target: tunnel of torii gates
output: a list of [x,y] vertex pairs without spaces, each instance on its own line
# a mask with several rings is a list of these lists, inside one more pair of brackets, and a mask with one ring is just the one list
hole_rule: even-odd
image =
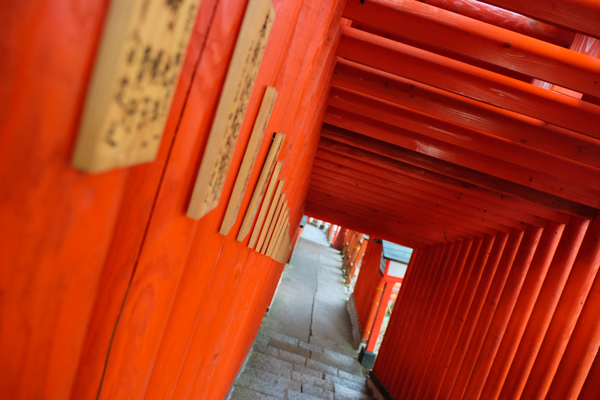
[[[600,341],[600,220],[596,217],[600,202],[600,45],[600,2],[591,0],[422,0],[271,0],[273,13],[259,27],[266,45],[251,48],[263,56],[256,74],[239,87],[249,88],[247,100],[226,144],[232,149],[222,157],[220,197],[200,218],[187,217],[197,178],[213,153],[211,129],[220,119],[220,99],[229,93],[228,82],[244,73],[233,57],[237,42],[254,38],[240,33],[245,15],[258,15],[266,0],[142,1],[142,14],[164,6],[176,17],[180,5],[194,3],[184,26],[191,38],[169,65],[148,46],[149,72],[178,65],[180,76],[163,82],[172,101],[158,111],[166,118],[151,159],[92,172],[73,163],[88,91],[103,90],[103,85],[90,86],[104,29],[115,28],[114,12],[130,2],[119,0],[25,0],[0,6],[0,217],[0,396],[4,399],[224,399],[248,351],[278,283],[291,248],[274,244],[295,244],[303,214],[414,249],[372,376],[395,399],[600,399],[600,359],[595,357]],[[275,162],[278,201],[251,202],[266,162]],[[261,246],[240,229],[249,207],[271,209],[278,231],[251,221]],[[249,140],[268,86],[279,93],[259,142]],[[235,197],[239,211],[227,234],[219,234],[229,203]],[[267,158],[274,132],[286,135],[275,158]],[[247,147],[257,145],[254,165],[242,165]],[[238,174],[247,173],[245,192],[233,192]],[[113,45],[137,38],[107,34]]]

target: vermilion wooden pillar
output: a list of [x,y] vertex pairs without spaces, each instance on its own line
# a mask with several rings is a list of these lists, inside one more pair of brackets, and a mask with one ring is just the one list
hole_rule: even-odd
[[413,320],[403,344],[401,357],[398,361],[403,370],[398,371],[393,381],[390,391],[395,395],[400,394],[406,381],[411,379],[413,371],[411,367],[416,356],[420,350],[420,343],[422,340],[422,334],[428,321],[428,316],[435,291],[439,285],[444,271],[441,265],[446,265],[453,249],[455,243],[449,243],[441,245],[435,260],[431,265],[431,271],[419,296],[418,302],[413,315]]
[[548,392],[571,336],[595,277],[600,265],[599,259],[600,255],[600,218],[596,218],[589,226],[561,297],[534,364],[522,394],[521,398],[544,398]]
[[426,379],[426,372],[428,367],[438,340],[441,333],[444,321],[458,284],[458,280],[464,267],[473,242],[471,239],[465,239],[455,249],[453,257],[447,267],[448,273],[444,282],[444,285],[436,295],[439,296],[438,300],[432,311],[433,313],[432,323],[429,330],[423,334],[427,337],[423,347],[423,351],[418,364],[415,376],[410,385],[407,393],[409,398],[416,396],[424,379]]
[[413,255],[407,271],[407,276],[401,289],[399,302],[396,307],[391,319],[388,333],[382,343],[382,347],[380,353],[375,363],[373,371],[384,382],[388,382],[398,368],[397,355],[401,347],[401,339],[410,318],[415,302],[416,294],[423,280],[423,277],[426,273],[429,263],[435,252],[435,246],[429,246],[418,251],[417,255]]
[[341,251],[346,236],[348,232],[348,228],[341,228],[341,229],[338,234],[334,243],[333,248]]
[[534,255],[543,231],[541,228],[530,226],[526,231],[513,265],[510,272],[503,289],[500,299],[495,308],[493,316],[485,333],[485,337],[478,355],[477,360],[473,366],[472,372],[464,393],[464,398],[479,398],[482,389],[496,354],[501,339],[504,334],[509,319],[532,261]]
[[406,288],[409,283],[414,286],[415,281],[420,272],[422,272],[425,252],[424,249],[414,249],[406,271],[394,308],[395,311],[390,318],[389,324],[380,349],[379,354],[383,354],[380,364],[381,368],[386,371],[395,366],[389,362],[393,360],[391,356],[395,348],[396,343],[394,335],[403,321],[406,311],[409,293]]
[[382,278],[378,283],[368,316],[367,321],[363,329],[362,336],[362,341],[367,342],[371,336],[373,324],[376,318],[380,303],[381,303],[384,290],[385,286],[385,282]]
[[527,326],[532,311],[562,235],[565,225],[549,222],[543,233],[531,264],[508,323],[500,345],[494,358],[492,367],[487,377],[481,397],[490,399],[498,397],[502,388],[520,341]]
[[450,323],[448,319],[453,317],[463,292],[465,285],[474,263],[481,244],[481,238],[476,238],[475,240],[465,239],[461,248],[454,266],[438,311],[438,317],[433,327],[428,344],[419,381],[415,381],[415,384],[409,393],[418,398],[421,398],[421,391],[424,391],[431,378],[430,367],[437,362],[436,351],[444,342],[450,328]]
[[430,379],[430,385],[426,392],[431,397],[435,398],[440,390],[461,333],[466,321],[476,290],[480,290],[478,285],[485,285],[485,275],[493,276],[508,236],[509,235],[501,233],[498,237],[488,236],[485,237],[470,275],[465,283],[464,293],[454,317],[451,321],[451,326],[448,332],[446,343],[440,350],[439,361]]
[[364,239],[364,234],[363,237],[363,241],[360,245],[358,250],[348,259],[351,265],[347,275],[348,275],[345,284],[349,285],[353,278],[357,268],[363,256],[365,251],[368,244],[368,240]]
[[432,281],[436,271],[438,263],[444,252],[446,245],[439,245],[432,248],[419,283],[416,286],[409,305],[408,311],[408,315],[400,333],[397,337],[398,343],[398,349],[394,357],[396,366],[385,381],[391,383],[388,388],[392,394],[395,390],[406,369],[405,358],[409,350],[409,345],[413,340],[413,332],[416,326],[418,326],[424,304],[431,288]]
[[384,288],[376,315],[367,344],[366,349],[367,351],[374,352],[379,335],[381,331],[382,324],[384,319],[395,282],[386,281],[384,284]]
[[453,356],[440,393],[440,398],[444,399],[455,398],[460,398],[464,389],[482,343],[498,300],[524,234],[524,231],[513,230],[503,250],[499,264],[494,273],[493,280],[487,290],[482,286],[482,290],[478,291],[473,302],[474,307],[470,310],[458,345]]
[[522,392],[551,320],[563,290],[589,224],[589,221],[573,217],[565,229],[549,270],[524,333],[500,394],[500,399],[509,400],[519,398]]

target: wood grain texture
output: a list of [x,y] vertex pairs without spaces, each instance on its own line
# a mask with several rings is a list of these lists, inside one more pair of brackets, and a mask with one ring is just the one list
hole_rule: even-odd
[[[257,211],[261,197],[264,193],[268,183],[269,177],[275,168],[275,164],[285,138],[285,135],[281,133],[276,133],[271,146],[251,199],[249,204],[237,237],[237,241],[243,241],[247,235],[249,231]],[[281,165],[277,168],[281,169]]]
[[[267,246],[271,238],[277,222],[278,218],[279,218],[285,202],[285,197],[287,192],[281,193],[272,214],[269,212],[262,231],[258,242],[255,250],[260,252],[263,256],[266,252]],[[271,206],[275,205],[274,201]],[[267,221],[269,222],[267,225]]]
[[[249,248],[253,248],[256,243],[259,234],[268,210],[274,196],[273,195],[277,187],[279,174],[283,165],[283,160],[277,163],[265,195],[251,236],[248,245]],[[238,239],[239,242],[239,236]]]
[[227,76],[202,160],[187,213],[188,217],[195,219],[199,219],[215,208],[218,204],[234,151],[250,98],[275,16],[274,10],[270,0],[251,0],[248,5],[235,48]]
[[[250,176],[256,160],[278,93],[274,87],[269,86],[266,90],[248,143],[244,157],[242,161],[223,221],[219,233],[227,236],[238,215],[242,200],[246,190]],[[270,163],[273,164],[274,160],[273,158]]]
[[274,247],[279,239],[279,235],[285,220],[289,212],[287,205],[289,200],[286,200],[283,204],[278,215],[278,217],[274,225],[273,224],[274,228],[270,237],[268,241],[265,241],[264,248],[264,254],[271,258]]
[[129,166],[154,160],[157,154],[196,17],[200,0],[185,0],[164,2],[159,0],[112,1],[108,13],[107,20],[88,92],[76,146],[72,161],[74,167],[90,172],[100,172],[119,167]]
[[267,251],[267,256],[274,259],[277,254],[278,249],[282,239],[286,230],[286,227],[289,223],[289,208],[287,208],[284,215],[282,222],[278,228],[277,233],[272,244],[269,245],[269,249]]
[[[255,224],[250,243],[252,239],[257,234],[257,240],[255,248],[256,251],[260,251],[266,235],[266,233],[270,224],[276,209],[279,203],[285,179],[278,182],[272,201],[268,204],[263,203],[262,209],[266,207],[266,213],[264,219],[264,224],[258,224],[258,222]],[[249,247],[255,247],[249,245]]]

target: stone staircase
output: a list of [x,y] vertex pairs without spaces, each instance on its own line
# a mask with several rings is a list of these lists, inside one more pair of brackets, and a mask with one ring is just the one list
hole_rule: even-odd
[[242,368],[229,395],[230,400],[372,400],[371,391],[367,386],[362,367],[356,359],[271,331],[260,329],[245,364]]

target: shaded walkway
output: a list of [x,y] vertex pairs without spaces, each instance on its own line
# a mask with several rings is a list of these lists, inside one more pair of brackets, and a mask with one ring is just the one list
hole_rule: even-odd
[[341,268],[341,257],[340,252],[329,247],[324,233],[317,228],[307,224],[298,243],[290,262],[285,269],[281,283],[268,316],[263,321],[262,327],[312,344],[318,345],[348,356],[356,356],[352,343],[351,323],[345,306],[350,294],[345,288]]

